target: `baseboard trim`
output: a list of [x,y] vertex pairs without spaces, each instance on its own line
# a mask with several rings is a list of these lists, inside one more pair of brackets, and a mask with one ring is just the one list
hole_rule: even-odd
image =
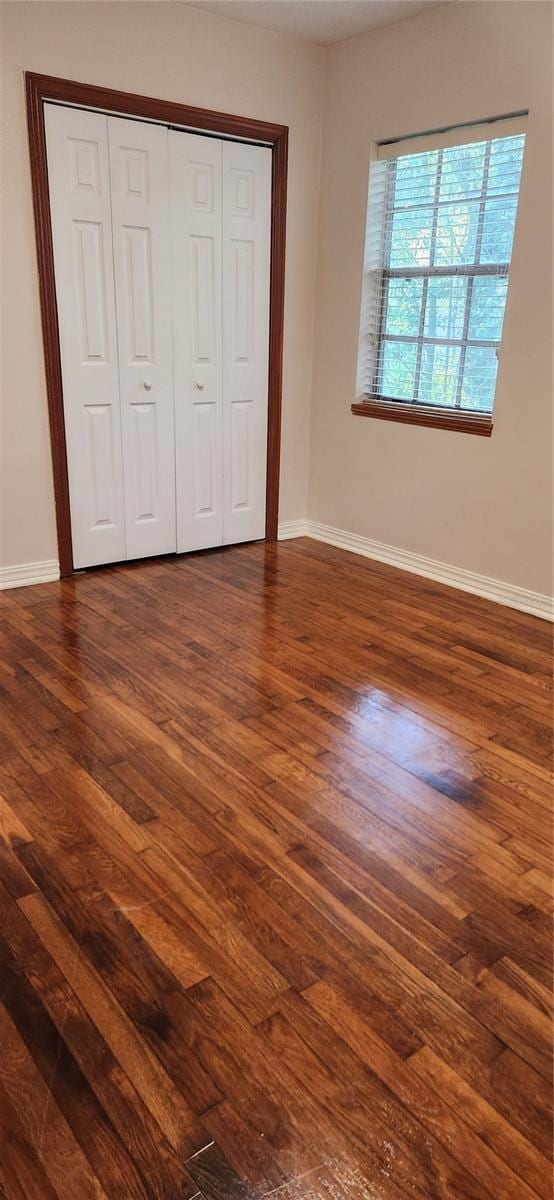
[[60,577],[58,560],[47,560],[39,562],[20,564],[12,566],[0,567],[0,590],[3,590],[55,581]]
[[[547,620],[554,621],[554,600],[547,595],[538,593],[410,552],[327,525],[304,519],[299,519],[279,524],[278,540],[287,540],[306,536],[421,576]],[[51,582],[59,579],[59,565],[56,559],[0,568],[0,590]]]
[[278,528],[278,540],[286,540],[303,536],[308,536],[308,523],[306,519],[299,519],[286,522],[279,523]]
[[538,617],[550,621],[554,621],[554,600],[547,595],[533,592],[515,585],[485,576],[382,543],[324,524],[308,520],[285,522],[279,529],[279,540],[303,536],[309,537],[398,568]]

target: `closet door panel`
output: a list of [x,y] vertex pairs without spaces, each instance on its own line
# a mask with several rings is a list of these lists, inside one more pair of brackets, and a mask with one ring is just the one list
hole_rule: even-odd
[[178,552],[220,545],[223,538],[223,486],[221,388],[221,143],[215,139],[170,130],[173,288],[174,311],[177,543]]
[[223,542],[227,544],[265,537],[268,381],[270,234],[271,206],[271,150],[241,143],[223,142],[223,433],[224,515]]
[[109,116],[108,121],[119,359],[121,390],[127,548],[128,558],[159,554],[176,550],[173,361],[171,318],[171,280],[170,255],[168,136],[167,128]]
[[100,114],[45,104],[45,119],[57,302],[62,366],[63,393],[71,511],[73,557],[77,568],[126,558],[120,408],[113,267],[108,150],[107,118]]

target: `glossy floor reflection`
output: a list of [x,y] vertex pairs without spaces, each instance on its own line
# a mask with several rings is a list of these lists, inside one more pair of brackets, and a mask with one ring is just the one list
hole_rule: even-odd
[[2,594],[0,684],[0,1194],[8,1200],[385,1200],[550,1200],[550,821],[551,629],[544,622],[306,539],[273,546],[258,545],[92,571],[67,581]]

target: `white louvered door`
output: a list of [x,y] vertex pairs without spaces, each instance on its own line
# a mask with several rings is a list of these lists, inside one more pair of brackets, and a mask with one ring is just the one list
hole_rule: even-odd
[[176,550],[175,516],[175,473],[169,201],[168,134],[167,127],[109,116],[108,127],[121,406],[125,499],[127,557],[132,559]]
[[77,567],[263,538],[265,533],[271,183],[271,153],[268,149],[170,130],[164,126],[46,104],[46,132],[67,443],[74,560]]
[[126,558],[120,404],[113,267],[108,148],[107,117],[97,113],[46,105],[45,116],[56,286],[61,355],[74,562],[77,568]]

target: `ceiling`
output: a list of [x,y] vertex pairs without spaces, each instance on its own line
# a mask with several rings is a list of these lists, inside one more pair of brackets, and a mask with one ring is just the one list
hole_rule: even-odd
[[443,0],[192,0],[191,6],[272,30],[302,37],[322,45],[328,45],[417,14],[435,6]]

